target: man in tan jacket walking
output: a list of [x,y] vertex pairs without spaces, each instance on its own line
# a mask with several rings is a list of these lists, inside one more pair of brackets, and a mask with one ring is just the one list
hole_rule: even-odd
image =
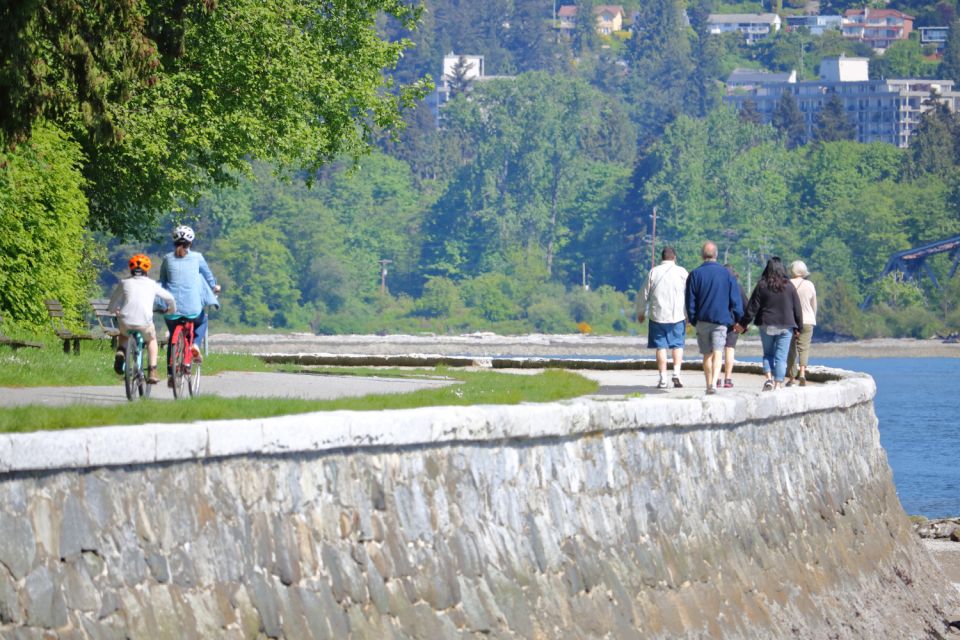
[[659,374],[658,388],[667,388],[667,349],[672,351],[673,368],[672,383],[674,387],[682,387],[681,372],[686,325],[684,307],[685,286],[688,273],[684,268],[676,264],[676,253],[672,247],[665,247],[662,252],[662,262],[650,270],[643,287],[638,294],[636,302],[636,315],[638,322],[644,322],[649,308],[648,340],[647,347],[656,349],[656,358]]

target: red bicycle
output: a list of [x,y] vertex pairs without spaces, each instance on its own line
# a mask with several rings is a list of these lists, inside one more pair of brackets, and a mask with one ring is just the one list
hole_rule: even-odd
[[177,319],[168,347],[171,357],[171,366],[173,381],[173,394],[175,398],[184,398],[188,391],[190,396],[200,396],[201,362],[194,362],[192,347],[194,343],[194,323],[192,319],[183,317]]

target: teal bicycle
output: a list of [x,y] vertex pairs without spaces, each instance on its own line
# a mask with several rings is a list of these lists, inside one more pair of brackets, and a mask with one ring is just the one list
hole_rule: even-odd
[[132,401],[139,398],[149,398],[152,385],[147,382],[147,377],[143,367],[144,340],[141,331],[130,329],[128,333],[125,349],[124,374],[124,381],[127,400]]

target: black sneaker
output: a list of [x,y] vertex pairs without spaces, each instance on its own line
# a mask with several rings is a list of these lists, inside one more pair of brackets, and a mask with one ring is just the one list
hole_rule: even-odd
[[682,388],[683,384],[679,376],[673,376],[672,379],[672,383],[675,388]]
[[119,375],[123,375],[124,371],[125,361],[125,352],[122,350],[117,350],[115,354],[114,367],[114,371]]

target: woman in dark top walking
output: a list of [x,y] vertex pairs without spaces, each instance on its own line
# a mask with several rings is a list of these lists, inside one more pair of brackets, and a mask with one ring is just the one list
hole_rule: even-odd
[[791,337],[802,328],[802,315],[801,304],[796,290],[789,280],[783,263],[779,257],[772,257],[768,261],[759,281],[753,291],[741,322],[741,331],[753,321],[759,328],[763,350],[763,368],[766,378],[763,389],[765,391],[781,388],[786,374],[786,363]]

